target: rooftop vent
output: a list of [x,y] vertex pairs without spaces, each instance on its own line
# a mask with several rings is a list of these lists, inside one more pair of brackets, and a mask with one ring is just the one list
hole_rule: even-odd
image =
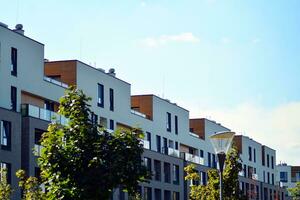
[[16,28],[12,31],[14,31],[20,34],[24,35],[23,25],[22,24],[18,24],[14,27]]
[[116,76],[115,69],[114,68],[110,68],[107,74],[108,74],[115,77]]
[[7,28],[8,28],[8,25],[4,24],[5,23],[0,22],[0,26]]

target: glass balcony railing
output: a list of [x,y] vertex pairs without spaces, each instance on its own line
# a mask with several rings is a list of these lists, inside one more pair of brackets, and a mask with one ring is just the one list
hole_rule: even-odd
[[256,174],[252,174],[252,179],[254,180],[258,180],[258,175]]
[[150,149],[150,142],[146,140],[141,140],[140,142],[143,146],[145,149]]
[[179,150],[174,149],[172,148],[168,148],[168,155],[176,157],[180,157],[180,153]]
[[196,155],[190,154],[191,153],[182,152],[182,154],[185,160],[188,161],[198,164],[204,165],[204,159]]
[[145,118],[146,118],[148,117],[144,114],[140,112],[133,109],[131,109],[131,113],[139,116]]
[[51,122],[55,122],[59,123],[63,125],[66,125],[68,122],[67,118],[64,117],[55,112],[42,108],[28,104],[22,104],[21,106],[21,110],[22,116],[28,116],[33,117],[47,121]]
[[44,76],[44,80],[46,81],[54,84],[60,86],[64,88],[68,88],[68,85],[67,84],[56,80],[46,76]]

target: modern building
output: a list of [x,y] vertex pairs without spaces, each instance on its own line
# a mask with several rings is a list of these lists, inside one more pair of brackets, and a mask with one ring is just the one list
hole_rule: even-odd
[[[295,187],[297,182],[300,182],[300,166],[294,166],[288,165],[285,163],[281,163],[276,166],[276,179],[278,182],[277,184],[285,188],[293,188]],[[286,196],[287,198],[291,198],[290,195],[286,189]]]
[[[105,70],[92,67],[78,60],[52,61],[44,60],[44,45],[24,35],[23,27],[18,24],[14,30],[9,29],[7,25],[0,23],[0,110],[1,132],[0,167],[8,169],[8,178],[13,187],[17,188],[17,180],[14,175],[17,169],[24,168],[29,175],[37,176],[39,172],[36,160],[41,148],[40,141],[41,135],[55,116],[57,121],[62,124],[66,123],[66,118],[57,114],[60,99],[68,85],[74,85],[92,98],[91,108],[95,115],[93,120],[110,130],[121,128],[139,127],[144,131],[145,137],[143,141],[144,149],[143,159],[144,163],[153,174],[152,178],[149,183],[140,184],[140,191],[144,199],[184,200],[188,198],[190,184],[184,180],[184,167],[191,163],[196,165],[201,178],[200,184],[207,184],[207,170],[218,167],[216,156],[208,137],[220,131],[228,131],[231,130],[214,121],[202,118],[196,119],[189,119],[189,111],[167,100],[151,94],[143,95],[131,95],[131,85],[117,77],[114,69]],[[276,186],[275,174],[276,166],[276,151],[245,136],[236,136],[234,140],[239,150],[244,167],[240,174],[240,187],[250,199],[262,199],[267,200],[284,199],[283,189]],[[113,195],[113,199],[128,199],[127,195],[117,188]],[[20,191],[16,188],[13,199],[20,200]]]

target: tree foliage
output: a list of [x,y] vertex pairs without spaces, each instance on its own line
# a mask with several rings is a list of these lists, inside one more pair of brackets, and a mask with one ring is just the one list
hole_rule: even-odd
[[[239,200],[245,198],[241,194],[239,187],[238,174],[242,169],[242,164],[241,164],[238,152],[236,148],[232,148],[226,157],[225,164],[225,168],[223,174],[223,200]],[[219,174],[216,169],[208,170],[208,181],[207,185],[194,185],[190,186],[190,193],[189,195],[191,200],[219,200],[219,187],[220,183],[219,178]],[[184,168],[186,174],[185,180],[192,181],[199,181],[200,177],[196,169],[195,165],[191,164]]]
[[59,113],[65,116],[69,121],[67,125],[63,126],[56,123],[49,124],[48,131],[43,134],[42,143],[43,148],[39,162],[42,178],[46,185],[48,199],[82,199],[89,200],[98,199],[105,200],[109,198],[113,189],[120,186],[129,192],[129,194],[134,194],[140,181],[146,181],[148,174],[146,169],[142,164],[141,156],[143,152],[143,148],[140,140],[144,135],[139,131],[117,130],[112,134],[100,127],[91,120],[92,113],[88,104],[91,99],[85,95],[82,91],[71,87],[60,101]]
[[3,200],[10,200],[10,197],[13,191],[10,185],[9,183],[8,185],[7,178],[7,170],[5,169],[1,169],[0,174],[1,178],[0,176],[0,199]]
[[19,186],[22,190],[22,199],[25,200],[46,200],[46,197],[44,192],[42,191],[41,184],[38,179],[39,178],[33,177],[26,177],[25,171],[23,170],[18,170],[16,173],[17,178],[19,178]]
[[294,188],[292,188],[288,189],[289,192],[293,200],[300,200],[300,182],[297,182]]

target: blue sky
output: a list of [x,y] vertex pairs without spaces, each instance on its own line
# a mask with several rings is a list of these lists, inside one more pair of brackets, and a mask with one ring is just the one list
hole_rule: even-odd
[[[153,93],[171,100],[190,110],[191,116],[210,117],[228,126],[278,150],[278,159],[300,165],[300,160],[292,156],[293,152],[300,152],[300,125],[291,116],[299,117],[300,111],[300,25],[300,0],[275,0],[271,1],[251,0],[246,1],[222,0],[164,0],[140,1],[136,0],[120,1],[76,1],[0,0],[0,20],[12,27],[17,23],[24,24],[25,34],[45,44],[45,57],[51,60],[70,59],[79,59],[89,64],[106,69],[114,66],[118,77],[132,83],[132,94]],[[286,147],[282,147],[281,136],[288,136]],[[281,112],[285,119],[276,119],[277,112]],[[275,135],[279,138],[275,141],[269,141]]]

